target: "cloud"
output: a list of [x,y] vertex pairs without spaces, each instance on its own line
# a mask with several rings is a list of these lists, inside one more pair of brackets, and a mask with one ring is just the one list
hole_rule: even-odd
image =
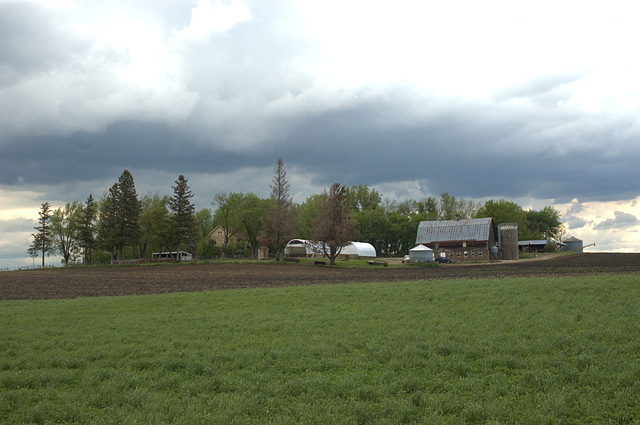
[[603,221],[599,223],[594,226],[594,230],[626,230],[634,227],[640,225],[640,221],[637,217],[632,214],[627,213],[620,211],[614,211],[614,217]]

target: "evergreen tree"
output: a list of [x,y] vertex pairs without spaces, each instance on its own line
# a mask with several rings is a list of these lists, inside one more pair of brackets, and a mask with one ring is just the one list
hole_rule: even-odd
[[33,234],[32,235],[34,239],[28,250],[29,254],[34,257],[39,253],[42,253],[42,266],[44,269],[45,263],[45,254],[52,250],[51,242],[50,227],[51,212],[49,203],[46,202],[41,205],[41,209],[39,212],[38,226],[33,228],[38,232]]
[[113,263],[117,253],[117,219],[119,198],[120,198],[118,185],[116,182],[99,202],[98,209],[99,220],[98,218],[97,232],[98,236],[97,241],[100,247],[110,253],[111,257],[111,263]]
[[177,261],[180,261],[180,248],[181,244],[190,242],[197,236],[197,223],[195,215],[195,207],[189,200],[194,196],[187,184],[188,180],[181,174],[175,182],[177,186],[173,186],[174,194],[168,201],[170,211],[172,212],[171,221],[172,240],[176,247],[177,257]]
[[128,170],[124,170],[118,181],[118,192],[117,225],[118,232],[116,242],[119,252],[119,260],[122,261],[122,254],[124,245],[135,245],[138,241],[140,235],[139,222],[139,217],[141,209],[141,205],[138,199],[132,174]]
[[128,245],[135,246],[140,236],[139,217],[141,210],[141,204],[138,199],[132,175],[128,170],[124,170],[117,183],[112,186],[100,204],[98,230],[100,245],[111,254],[113,261],[116,256],[121,262],[123,258],[123,248]]
[[85,205],[80,208],[79,217],[77,225],[77,238],[82,249],[83,257],[83,264],[91,264],[91,252],[95,247],[95,241],[97,206],[91,194],[90,194],[85,203]]

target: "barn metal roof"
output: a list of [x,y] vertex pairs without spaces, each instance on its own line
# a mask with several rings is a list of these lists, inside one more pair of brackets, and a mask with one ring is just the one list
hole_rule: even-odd
[[421,244],[437,242],[476,241],[488,241],[492,224],[492,218],[488,218],[439,221],[424,221],[419,224],[417,235],[416,244]]

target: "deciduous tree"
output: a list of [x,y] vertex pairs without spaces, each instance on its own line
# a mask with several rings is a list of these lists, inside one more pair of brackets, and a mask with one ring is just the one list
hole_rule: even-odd
[[313,240],[322,244],[325,255],[329,258],[332,265],[335,265],[335,260],[340,253],[343,247],[349,242],[354,240],[357,235],[354,222],[352,218],[346,191],[346,188],[338,183],[334,183],[330,188],[329,191],[325,190],[319,199],[318,212],[314,225],[313,234]]
[[250,193],[246,194],[241,194],[237,214],[238,224],[250,247],[253,259],[257,257],[258,249],[258,238],[264,228],[266,219],[266,211],[270,201],[259,198],[256,194]]
[[222,228],[224,238],[223,242],[223,246],[221,254],[222,259],[226,257],[227,249],[229,243],[230,237],[234,236],[238,231],[238,226],[239,222],[238,217],[238,213],[242,194],[233,192],[222,192],[215,195],[212,204],[213,205],[218,207],[214,213],[214,223]]
[[51,218],[51,232],[53,244],[52,243],[53,252],[62,256],[66,267],[68,266],[70,258],[75,251],[79,248],[79,242],[77,238],[78,232],[78,225],[80,220],[81,206],[77,201],[65,204],[64,208],[59,208],[54,211]]

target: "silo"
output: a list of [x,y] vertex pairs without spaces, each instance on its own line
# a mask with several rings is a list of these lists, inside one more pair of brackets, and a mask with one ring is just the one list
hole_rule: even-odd
[[517,223],[501,223],[498,227],[499,247],[502,254],[502,260],[516,260],[519,258],[518,241],[518,230]]
[[573,237],[570,238],[564,241],[565,244],[564,251],[569,251],[582,253],[583,251],[583,241],[577,238]]
[[410,262],[418,262],[422,263],[427,262],[434,262],[434,255],[433,250],[423,245],[418,245],[409,251],[410,253]]

